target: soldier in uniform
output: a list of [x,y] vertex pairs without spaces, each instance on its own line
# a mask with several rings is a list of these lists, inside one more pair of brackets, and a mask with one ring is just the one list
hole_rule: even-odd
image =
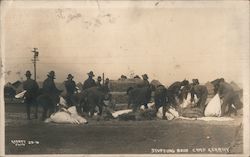
[[143,87],[149,87],[150,85],[150,83],[149,83],[147,74],[143,74],[145,75],[142,75],[142,79],[143,78],[141,82],[136,86],[140,88]]
[[54,81],[55,77],[55,73],[54,71],[50,71],[47,76],[47,79],[44,80],[42,90],[43,88],[43,92],[50,97],[53,102],[53,104],[56,104],[57,100],[57,96],[61,93],[61,90],[57,89],[57,88]]
[[88,75],[88,79],[84,81],[83,86],[83,90],[96,86],[95,80],[92,78],[95,76],[93,72],[94,71],[89,71],[91,72],[87,73]]
[[208,95],[208,91],[206,87],[207,86],[196,84],[195,85],[193,84],[191,88],[191,102],[195,101],[194,100],[194,95],[196,95],[199,100],[198,100],[197,105],[201,110],[203,114],[206,106],[206,102]]
[[97,87],[101,87],[102,86],[101,83],[102,79],[101,76],[98,76],[97,78],[96,85]]
[[77,90],[75,81],[73,81],[73,79],[74,77],[70,74],[69,73],[67,79],[64,83],[67,93],[66,94],[66,101],[69,106],[73,105],[72,104],[71,98],[72,96],[75,92]]
[[220,97],[223,101],[222,105],[221,106],[221,116],[224,116],[226,112],[226,108],[228,105],[228,109],[229,113],[234,110],[236,115],[236,110],[232,108],[232,104],[236,105],[238,104],[234,104],[235,93],[231,85],[228,83],[224,81],[221,81],[218,86],[219,86],[218,89],[218,93]]
[[197,79],[192,79],[193,86],[194,85],[199,85],[199,80]]
[[220,82],[225,82],[224,78],[218,78],[220,79],[216,79],[210,82],[213,84],[214,88],[214,93],[216,94],[217,93],[219,88]]
[[105,90],[109,92],[110,91],[109,88],[109,78],[106,78],[106,79],[103,86]]
[[35,117],[36,119],[38,118],[37,115],[37,109],[36,98],[38,93],[39,87],[36,81],[32,79],[31,78],[31,73],[30,71],[26,71],[25,77],[26,75],[27,80],[23,82],[23,89],[27,91],[24,96],[25,97],[25,101],[24,102],[26,103],[27,119],[30,120],[30,107],[33,105],[35,105],[36,109],[35,113]]
[[50,71],[48,75],[47,74],[47,79],[44,80],[43,85],[43,92],[45,93],[55,95],[53,94],[57,93],[61,91],[57,89],[55,84],[54,81],[55,77],[55,73],[54,71]]
[[143,74],[142,76],[143,80],[143,86],[145,87],[149,87],[149,83],[147,74]]
[[172,104],[175,108],[177,104],[176,97],[180,98],[181,93],[181,89],[187,86],[189,86],[189,81],[185,80],[184,80],[181,82],[177,81],[172,84],[168,87],[168,96],[169,100],[168,100],[170,104]]

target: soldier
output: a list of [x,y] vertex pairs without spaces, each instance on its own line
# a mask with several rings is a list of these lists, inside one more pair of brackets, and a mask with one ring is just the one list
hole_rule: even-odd
[[150,84],[149,83],[147,74],[143,74],[142,77],[143,78],[142,82],[137,85],[137,87],[149,87]]
[[72,106],[71,96],[72,98],[72,96],[75,92],[77,90],[75,81],[73,81],[73,79],[74,77],[70,74],[69,73],[67,79],[64,83],[67,93],[66,94],[66,101],[69,106]]
[[104,86],[104,89],[109,92],[110,91],[109,88],[109,78],[106,78],[106,79],[103,86]]
[[43,85],[43,92],[45,93],[55,95],[53,94],[58,93],[61,91],[57,89],[55,84],[54,81],[55,77],[55,73],[54,71],[50,71],[48,75],[47,76],[48,78],[44,80]]
[[189,81],[185,80],[184,80],[181,82],[177,81],[172,84],[168,87],[168,93],[169,103],[175,107],[176,107],[177,104],[176,97],[180,98],[181,93],[181,89],[184,87],[189,86]]
[[197,84],[195,86],[194,84],[191,88],[191,102],[195,101],[194,100],[194,95],[196,95],[199,100],[198,99],[197,106],[201,109],[202,113],[204,113],[205,107],[206,106],[206,102],[208,94],[208,90],[207,90],[206,86]]
[[219,87],[220,82],[225,82],[224,78],[218,78],[220,79],[216,79],[210,82],[213,84],[214,88],[214,93],[217,94]]
[[147,74],[144,74],[142,75],[144,86],[148,87],[149,85],[148,77]]
[[[142,83],[138,84],[139,89],[140,88],[144,88],[144,87],[149,89],[150,88],[150,84],[149,83],[147,74],[143,74],[142,77],[143,78]],[[147,98],[146,103],[143,104],[146,110],[147,109],[148,109],[147,103],[150,102],[151,98],[151,92],[146,93],[149,94],[145,97]]]
[[89,71],[91,72],[87,73],[89,77],[88,78],[88,79],[84,81],[83,86],[83,90],[96,86],[95,80],[92,78],[95,76],[93,72],[94,71]]
[[36,120],[38,118],[37,113],[37,111],[38,107],[37,109],[36,98],[38,93],[39,87],[36,81],[32,79],[31,78],[31,73],[30,71],[26,71],[25,77],[26,75],[27,80],[23,82],[23,89],[27,91],[26,92],[24,96],[25,98],[26,107],[27,115],[27,119],[30,120],[30,107],[33,105],[35,105],[36,109],[35,107],[36,112],[35,110],[35,116]]
[[97,78],[96,85],[97,87],[101,87],[102,86],[101,83],[102,79],[101,76],[98,76]]
[[54,71],[50,71],[48,75],[47,74],[48,78],[44,80],[43,85],[43,90],[44,94],[48,95],[48,96],[53,102],[53,104],[56,104],[57,100],[57,96],[62,92],[61,90],[57,89],[54,81],[55,77],[55,73]]
[[236,110],[232,108],[232,104],[237,105],[239,104],[235,104],[234,101],[235,97],[235,93],[232,87],[229,83],[222,81],[221,81],[218,86],[219,86],[218,91],[218,93],[220,97],[223,101],[223,102],[221,106],[221,116],[224,116],[226,111],[226,107],[228,106],[228,110],[230,114],[231,111],[235,111],[235,115],[236,114]]
[[192,79],[193,86],[194,85],[199,85],[199,80],[197,79]]

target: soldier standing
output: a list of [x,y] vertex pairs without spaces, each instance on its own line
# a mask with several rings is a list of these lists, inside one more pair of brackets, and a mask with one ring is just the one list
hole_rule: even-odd
[[91,72],[87,73],[88,75],[88,79],[84,81],[83,86],[83,90],[96,86],[95,80],[92,78],[95,76],[93,72],[94,71],[89,71]]
[[27,80],[23,82],[23,89],[27,91],[26,92],[24,96],[25,97],[25,101],[24,102],[26,103],[27,119],[30,120],[30,107],[33,105],[35,105],[36,109],[35,107],[36,112],[35,110],[35,116],[36,120],[38,118],[37,113],[36,97],[38,93],[39,87],[36,81],[32,79],[31,78],[31,73],[30,71],[26,71],[25,77],[26,75]]
[[143,80],[143,86],[145,87],[149,87],[149,83],[147,74],[143,74],[142,76]]
[[96,83],[97,88],[98,87],[99,87],[103,86],[101,84],[102,79],[101,76],[98,76]]
[[75,81],[73,81],[74,76],[73,78],[72,74],[68,74],[68,75],[67,79],[64,83],[66,90],[67,94],[66,92],[66,101],[69,106],[72,106],[72,103],[71,98],[73,94],[74,94],[77,89],[76,90],[76,85]]
[[[43,83],[43,88],[42,88],[45,95],[46,95],[51,99],[53,106],[49,106],[51,107],[51,110],[49,111],[53,112],[55,109],[56,104],[58,100],[58,96],[61,92],[61,90],[57,89],[57,88],[54,81],[55,77],[55,73],[54,71],[50,71],[47,76],[47,80],[46,78]],[[45,116],[44,114],[43,117]]]
[[57,89],[55,84],[54,81],[55,77],[55,73],[54,71],[50,71],[48,75],[47,74],[47,79],[44,80],[43,85],[43,92],[45,92],[45,93],[54,95],[55,93],[57,94],[61,91]]

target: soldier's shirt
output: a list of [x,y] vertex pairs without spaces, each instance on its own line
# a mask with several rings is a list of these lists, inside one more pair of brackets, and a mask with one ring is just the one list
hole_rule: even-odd
[[96,86],[95,80],[91,78],[88,78],[88,79],[84,81],[83,85],[83,89],[86,89]]
[[51,78],[47,78],[43,83],[43,91],[47,93],[54,93],[54,94],[60,91],[56,88],[56,87],[53,79]]
[[76,90],[76,85],[75,81],[71,80],[67,80],[66,82],[65,80],[65,87],[67,91],[69,94],[73,94]]
[[177,81],[178,82],[175,82],[169,86],[168,90],[172,92],[174,93],[172,94],[178,94],[180,89],[181,89],[181,82]]
[[219,87],[218,91],[220,96],[222,97],[229,93],[235,92],[234,91],[232,87],[229,83],[225,82],[221,82],[219,85]]
[[29,93],[33,93],[33,94],[37,92],[39,88],[39,87],[36,81],[32,79],[27,79],[27,80],[23,82],[23,89],[27,91]]
[[28,103],[33,102],[31,101],[35,100],[39,87],[36,81],[31,79],[27,79],[27,80],[23,82],[23,89],[27,91],[25,94],[25,102]]

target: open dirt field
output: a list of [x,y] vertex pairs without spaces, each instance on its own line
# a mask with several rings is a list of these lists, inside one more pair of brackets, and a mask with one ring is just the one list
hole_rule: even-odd
[[[171,121],[163,120],[141,121],[120,121],[116,120],[106,121],[98,121],[94,118],[92,119],[88,119],[89,123],[85,125],[43,123],[42,121],[33,119],[28,121],[26,120],[25,105],[16,103],[14,104],[6,104],[5,107],[6,112],[5,133],[5,153],[8,154],[149,154],[153,153],[168,154],[193,153],[197,154],[208,153],[216,154],[239,153],[243,153],[242,132],[240,125],[242,121],[242,115],[234,117],[235,121],[223,122],[218,122],[212,121],[208,122],[198,120],[194,121],[177,119]],[[25,140],[26,144],[23,146],[16,146],[14,140]]]

